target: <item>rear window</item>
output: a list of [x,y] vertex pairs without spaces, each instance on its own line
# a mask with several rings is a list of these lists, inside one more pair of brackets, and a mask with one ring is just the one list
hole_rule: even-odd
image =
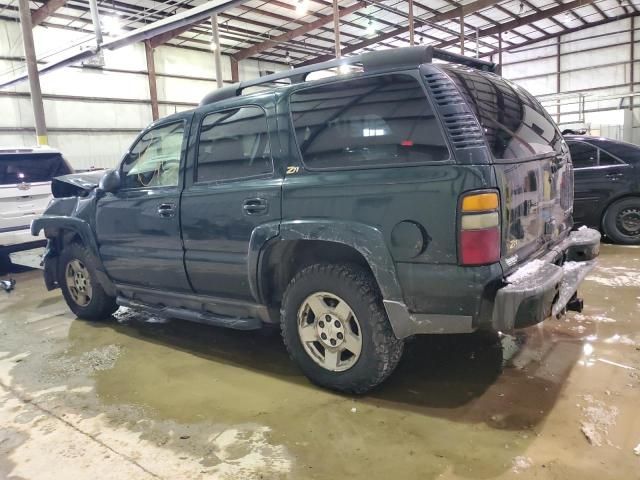
[[295,133],[305,165],[312,169],[358,168],[376,166],[392,166],[430,162],[437,162],[449,159],[449,153],[438,122],[421,86],[416,79],[407,75],[391,74],[360,79],[348,80],[299,90],[291,95],[290,106]]
[[538,155],[561,152],[562,137],[551,117],[531,94],[514,84],[498,76],[479,72],[468,68],[455,66],[442,66],[443,71],[448,74],[457,86],[467,102],[473,110],[482,127],[487,142],[495,159],[508,160],[524,160]]
[[20,154],[4,154],[0,155],[0,185],[44,182],[49,181],[55,177],[71,173],[68,166],[62,157],[60,153],[22,153]]

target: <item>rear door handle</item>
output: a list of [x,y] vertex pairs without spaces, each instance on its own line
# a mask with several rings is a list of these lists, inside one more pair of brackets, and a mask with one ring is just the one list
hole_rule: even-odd
[[171,217],[175,216],[176,206],[175,204],[171,203],[165,203],[159,205],[157,211],[158,215],[162,217]]
[[607,178],[615,180],[623,176],[623,173],[619,172],[611,172],[611,173],[604,174]]
[[268,209],[268,204],[266,200],[261,198],[252,198],[244,201],[243,206],[243,210],[245,214],[250,215],[258,215],[266,213]]

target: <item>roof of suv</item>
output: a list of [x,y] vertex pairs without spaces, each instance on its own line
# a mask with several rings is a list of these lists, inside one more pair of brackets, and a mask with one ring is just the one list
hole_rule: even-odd
[[20,147],[16,146],[17,147],[0,147],[0,155],[4,155],[27,154],[43,154],[60,153],[60,151],[56,149],[49,146]]
[[388,49],[371,52],[366,52],[362,54],[328,61],[283,71],[248,81],[241,82],[212,91],[203,98],[199,105],[202,106],[228,99],[242,96],[246,88],[261,86],[267,87],[280,86],[288,86],[306,82],[309,75],[313,73],[350,66],[360,67],[366,73],[413,67],[414,68],[422,64],[431,63],[436,60],[464,65],[483,71],[496,72],[497,65],[493,63],[435,48],[431,46],[416,46],[400,48]]

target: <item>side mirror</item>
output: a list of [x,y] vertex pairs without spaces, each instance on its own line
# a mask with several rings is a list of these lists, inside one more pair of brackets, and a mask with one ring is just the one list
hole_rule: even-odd
[[109,170],[101,179],[99,183],[99,189],[105,192],[112,193],[116,192],[121,186],[121,182],[119,170]]

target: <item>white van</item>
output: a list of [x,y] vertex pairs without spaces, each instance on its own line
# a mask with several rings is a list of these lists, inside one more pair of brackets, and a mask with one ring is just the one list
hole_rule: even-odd
[[51,198],[51,179],[58,176],[68,174],[73,172],[70,166],[59,151],[50,147],[14,148],[0,147],[0,257],[6,256],[11,252],[28,249],[43,244],[43,240],[37,240],[30,234],[30,224],[33,219],[41,215],[47,206]]

